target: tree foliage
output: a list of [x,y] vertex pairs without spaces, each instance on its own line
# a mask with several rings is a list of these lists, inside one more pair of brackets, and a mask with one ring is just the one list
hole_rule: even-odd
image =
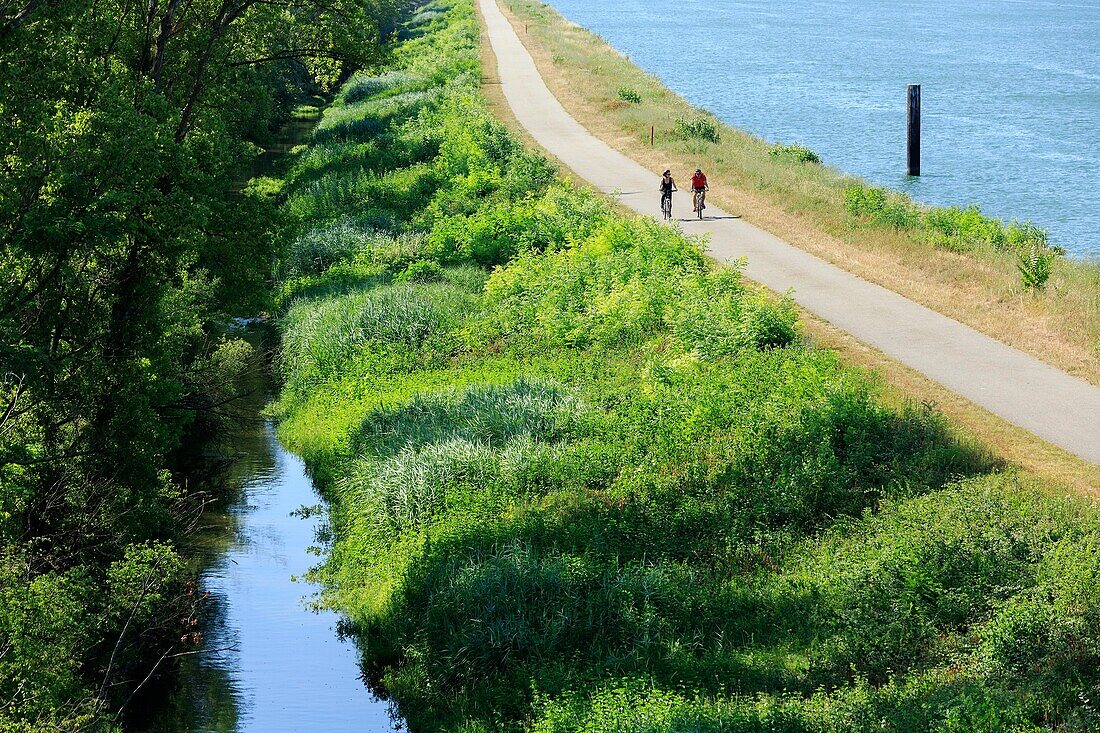
[[401,0],[106,0],[0,0],[0,598],[0,730],[109,726],[130,694],[161,656],[179,645],[181,636],[164,619],[187,620],[189,591],[171,543],[194,507],[180,480],[179,447],[194,438],[195,417],[217,407],[242,350],[220,336],[227,315],[255,313],[268,305],[270,270],[281,229],[272,203],[241,188],[251,160],[304,88],[327,89],[352,68],[377,61],[401,5]]

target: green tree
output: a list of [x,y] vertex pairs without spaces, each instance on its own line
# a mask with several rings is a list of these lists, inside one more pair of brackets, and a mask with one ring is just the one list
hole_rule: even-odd
[[[178,0],[83,2],[74,0],[0,0],[0,596],[0,700],[0,729],[114,720],[120,703],[179,638],[146,632],[188,612],[171,544],[147,544],[172,540],[194,503],[181,488],[175,456],[197,414],[211,410],[224,396],[216,393],[243,359],[221,335],[226,316],[264,308],[280,225],[270,201],[248,195],[240,184],[256,151],[306,84],[329,87],[350,69],[376,61],[402,4],[399,0]],[[155,568],[158,579],[138,613],[130,613],[116,578]],[[34,670],[26,660],[48,654],[50,669]]]

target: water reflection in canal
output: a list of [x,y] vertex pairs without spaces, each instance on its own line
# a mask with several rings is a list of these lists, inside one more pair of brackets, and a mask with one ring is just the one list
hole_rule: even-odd
[[318,559],[309,549],[317,544],[318,516],[303,518],[298,510],[321,502],[300,458],[284,449],[275,437],[272,425],[260,415],[268,391],[259,387],[243,406],[230,437],[235,460],[229,477],[237,490],[235,503],[221,514],[211,513],[199,539],[203,564],[202,587],[211,593],[203,652],[185,664],[178,692],[150,733],[272,733],[305,731],[372,733],[397,729],[389,704],[376,698],[364,683],[355,644],[337,635],[338,616],[331,612],[314,612],[305,605],[314,588],[293,578],[304,574]]

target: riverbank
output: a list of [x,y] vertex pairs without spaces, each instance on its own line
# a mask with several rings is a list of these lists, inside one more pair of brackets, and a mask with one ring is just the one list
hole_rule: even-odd
[[[891,195],[865,206],[865,197],[851,193],[864,184],[826,166],[804,162],[791,152],[775,154],[772,146],[724,124],[671,92],[655,77],[644,72],[601,39],[561,17],[553,8],[531,0],[510,0],[502,5],[552,91],[571,115],[605,141],[651,170],[706,168],[711,181],[714,202],[811,253],[1097,385],[1100,381],[1100,264],[1055,258],[1051,279],[1039,293],[1022,286],[1016,248],[993,242],[980,220],[960,212],[931,223],[917,219],[910,204]],[[702,120],[718,135],[717,143],[676,130],[677,120]],[[637,93],[639,103],[620,97],[620,91]],[[655,127],[655,146],[649,147],[651,126]]]
[[282,394],[276,409],[281,437],[301,456],[331,502],[332,542],[313,578],[324,584],[323,602],[345,614],[363,652],[365,672],[391,693],[412,731],[560,730],[1031,731],[1046,725],[1084,731],[1097,722],[1088,701],[1098,689],[1100,602],[1093,585],[1100,514],[1064,487],[1015,470],[960,434],[930,405],[888,406],[875,379],[807,342],[793,306],[707,260],[699,242],[661,224],[619,213],[599,195],[568,183],[492,118],[480,93],[480,47],[473,3],[430,3],[416,16],[386,73],[349,81],[286,180],[287,208],[301,232],[281,266]]
[[[681,219],[679,225],[686,231],[707,236],[706,252],[719,263],[732,263],[745,256],[744,274],[776,292],[790,292],[794,302],[897,361],[916,370],[1010,422],[1086,459],[1086,464],[1100,464],[1100,434],[1096,433],[1095,414],[1100,413],[1100,389],[1067,375],[1044,363],[815,257],[720,209],[712,201],[703,220]],[[660,217],[652,186],[656,175],[595,137],[568,115],[542,80],[531,57],[495,2],[484,0],[478,5],[484,16],[488,40],[498,59],[489,68],[499,72],[499,86],[522,128],[590,185],[610,195],[628,212]],[[1035,394],[1045,394],[1047,402],[1037,409]]]

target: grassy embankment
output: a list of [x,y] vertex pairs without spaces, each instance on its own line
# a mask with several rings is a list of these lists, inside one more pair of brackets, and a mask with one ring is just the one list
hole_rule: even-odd
[[[554,9],[536,0],[507,0],[501,4],[534,57],[549,87],[574,117],[600,137],[656,172],[670,166],[681,174],[702,165],[713,184],[712,197],[719,204],[800,247],[1094,383],[1100,385],[1100,263],[1055,257],[1049,282],[1038,292],[1024,287],[1017,267],[1019,255],[1044,250],[1045,233],[1029,225],[1006,225],[983,216],[975,208],[923,210],[904,197],[873,187],[829,167],[804,160],[799,150],[782,150],[729,126],[676,95],[596,35],[562,18]],[[702,121],[693,136],[677,126],[678,121]],[[656,125],[656,147],[649,146],[650,125]],[[707,141],[710,130],[717,134],[718,142]]]
[[1095,584],[1100,514],[1018,473],[996,474],[996,461],[957,437],[933,410],[883,406],[874,379],[803,343],[791,304],[759,292],[733,269],[714,269],[697,242],[650,221],[624,217],[595,195],[556,179],[547,162],[525,150],[488,114],[480,93],[477,25],[470,0],[421,11],[387,74],[350,80],[287,178],[287,205],[303,231],[282,264],[283,390],[280,434],[306,461],[331,501],[333,543],[316,576],[324,585],[323,601],[346,613],[362,646],[366,671],[395,697],[413,730],[1084,731],[1100,723],[1091,701],[1100,693],[1100,595]]
[[[1053,262],[1055,273],[1069,267],[1068,276],[1053,276],[1043,293],[1023,292],[1012,249],[973,238],[965,245],[962,229],[996,232],[992,237],[1002,241],[1037,230],[1020,226],[1011,238],[1004,227],[964,211],[952,245],[943,233],[915,227],[907,231],[861,231],[875,218],[860,219],[844,209],[844,185],[862,193],[864,184],[818,165],[810,165],[772,154],[774,147],[718,123],[663,87],[593,34],[559,17],[552,8],[513,3],[510,16],[550,85],[574,115],[596,133],[650,168],[695,166],[697,159],[718,177],[717,201],[745,213],[748,218],[825,258],[977,327],[961,310],[982,307],[993,320],[985,331],[1027,350],[1026,342],[1033,341],[1032,353],[1096,383],[1094,377],[1100,319],[1100,271],[1095,265],[1070,261]],[[1012,463],[1091,493],[1100,485],[1100,470],[1016,427],[909,368],[864,345],[813,314],[803,311],[804,333],[813,342],[839,351],[846,362],[879,371],[885,378],[884,398],[895,405],[914,399],[929,402]],[[674,133],[675,119],[709,119],[723,144],[681,140],[676,134],[659,135],[656,148],[649,148],[649,117],[663,118]],[[484,91],[495,115],[530,144],[536,144],[515,121],[495,81],[495,59],[486,42],[483,49]],[[806,216],[809,185],[817,198],[834,202],[832,225],[842,236],[828,236]],[[1069,340],[1052,333],[1044,310],[1051,305],[1051,288],[1057,291],[1054,306],[1063,310]],[[957,252],[963,246],[972,246],[978,256],[996,259],[1000,279],[989,282],[985,266]],[[756,187],[751,193],[722,171],[737,160]],[[1050,339],[1073,344],[1077,355],[1067,360],[1058,357]],[[1022,334],[1012,342],[999,329],[1007,323]],[[619,92],[628,89],[637,92],[641,104],[628,103]],[[995,291],[1003,293],[988,303],[974,293]],[[935,252],[935,242],[947,242],[956,252]],[[902,264],[889,250],[898,245],[908,259]],[[911,268],[911,264],[940,273],[934,279]],[[895,221],[912,206],[900,198]],[[832,195],[821,186],[822,175],[832,183]],[[938,221],[954,222],[952,211]],[[956,281],[941,287],[947,275]],[[853,203],[863,203],[863,196],[854,196]]]

